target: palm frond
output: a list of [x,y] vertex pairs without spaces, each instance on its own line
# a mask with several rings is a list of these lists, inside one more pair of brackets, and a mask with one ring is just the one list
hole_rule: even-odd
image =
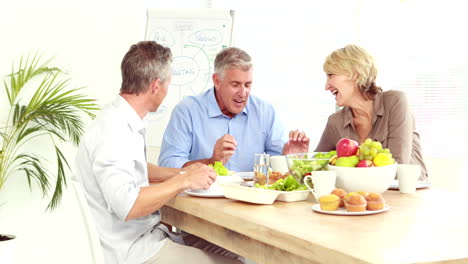
[[[66,171],[70,169],[68,162],[58,146],[59,143],[65,143],[70,141],[77,145],[84,131],[83,115],[95,118],[94,112],[100,109],[93,100],[80,93],[82,88],[69,88],[69,79],[62,79],[64,72],[58,68],[48,66],[49,60],[42,64],[37,54],[32,57],[21,58],[18,68],[13,67],[8,81],[3,81],[11,107],[6,124],[1,130],[0,134],[3,139],[0,155],[0,191],[9,174],[10,176],[16,171],[22,171],[27,178],[29,187],[32,188],[32,182],[36,182],[40,186],[43,196],[48,196],[49,192],[53,190],[52,197],[46,209],[53,210],[58,206],[62,196],[63,190],[66,186]],[[24,148],[31,140],[43,136],[47,136],[55,149],[57,164],[57,171],[56,175],[51,174],[44,166],[44,158],[31,153],[22,152]],[[21,92],[28,82],[36,78],[40,78],[30,100],[26,104],[22,102]],[[55,178],[55,184],[51,185],[51,178]]]
[[43,196],[47,194],[50,188],[49,178],[48,173],[42,164],[40,159],[34,155],[30,154],[20,154],[13,160],[18,162],[18,167],[20,171],[24,171],[26,175],[30,189],[32,189],[31,180],[35,180],[39,185],[43,194]]
[[58,205],[61,199],[63,191],[63,187],[67,185],[65,174],[64,166],[65,164],[68,169],[69,165],[66,159],[63,154],[58,147],[55,147],[58,167],[57,165],[57,175],[55,189],[52,197],[50,202],[47,207],[50,211],[51,210],[55,209]]
[[93,111],[99,110],[93,100],[85,98],[83,95],[77,93],[81,88],[65,90],[68,80],[53,84],[56,77],[56,73],[54,76],[46,77],[40,85],[33,96],[25,111],[25,115],[18,119],[18,123],[31,121],[38,123],[46,123],[55,128],[65,132],[72,142],[77,145],[84,128],[84,124],[78,112],[78,110],[93,118],[95,117]]
[[13,105],[17,97],[22,89],[28,81],[39,75],[46,73],[53,73],[62,72],[59,68],[51,67],[46,66],[51,61],[49,60],[45,61],[43,64],[39,65],[40,58],[37,53],[31,58],[28,56],[25,61],[23,66],[23,57],[20,59],[20,63],[17,69],[12,68],[12,73],[7,76],[10,77],[10,87],[4,82],[8,97],[10,105]]

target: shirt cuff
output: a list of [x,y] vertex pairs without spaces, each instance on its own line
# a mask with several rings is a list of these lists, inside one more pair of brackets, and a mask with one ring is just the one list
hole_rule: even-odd
[[164,161],[166,162],[161,162],[160,166],[164,167],[175,168],[182,168],[182,166],[186,163],[190,161],[190,160],[183,158],[171,158],[171,159]]
[[109,211],[114,213],[124,222],[133,207],[138,197],[140,191],[140,187],[130,186],[123,186],[118,189],[115,193],[111,203],[109,205]]

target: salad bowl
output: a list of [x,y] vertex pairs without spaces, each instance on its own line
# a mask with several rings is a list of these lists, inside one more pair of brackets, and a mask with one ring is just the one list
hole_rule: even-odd
[[303,183],[304,176],[310,175],[312,171],[325,170],[328,163],[330,157],[328,157],[327,153],[317,152],[306,152],[304,153],[300,153],[290,154],[286,155],[287,164],[288,164],[289,173],[295,177],[299,182]]

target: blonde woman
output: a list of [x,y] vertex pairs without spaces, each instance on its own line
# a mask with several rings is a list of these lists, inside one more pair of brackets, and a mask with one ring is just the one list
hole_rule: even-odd
[[415,129],[415,121],[408,104],[406,96],[403,92],[391,90],[383,92],[382,88],[376,85],[377,70],[373,58],[362,48],[356,45],[348,45],[331,53],[326,59],[324,66],[324,70],[327,75],[326,90],[330,91],[335,97],[337,105],[344,108],[329,117],[328,122],[317,147],[315,151],[329,151],[334,149],[339,139],[345,137],[355,140],[361,144],[368,138],[382,143],[383,148],[389,148],[397,162],[401,164],[421,164],[421,173],[420,180],[427,180],[427,172],[421,152],[419,133]]

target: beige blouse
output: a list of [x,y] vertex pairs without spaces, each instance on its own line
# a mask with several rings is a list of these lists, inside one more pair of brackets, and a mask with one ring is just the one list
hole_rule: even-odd
[[[404,164],[419,164],[421,167],[421,173],[420,180],[427,180],[427,170],[421,153],[420,138],[419,134],[415,129],[415,121],[408,104],[407,99],[404,92],[391,90],[376,95],[374,102],[374,111],[372,119],[372,129],[368,137],[375,141],[378,141],[382,143],[383,148],[389,148],[397,163]],[[345,137],[360,142],[359,137],[354,126],[351,108],[346,107],[341,110],[331,115],[317,147],[315,151],[328,151],[336,149],[336,144],[340,139]]]

